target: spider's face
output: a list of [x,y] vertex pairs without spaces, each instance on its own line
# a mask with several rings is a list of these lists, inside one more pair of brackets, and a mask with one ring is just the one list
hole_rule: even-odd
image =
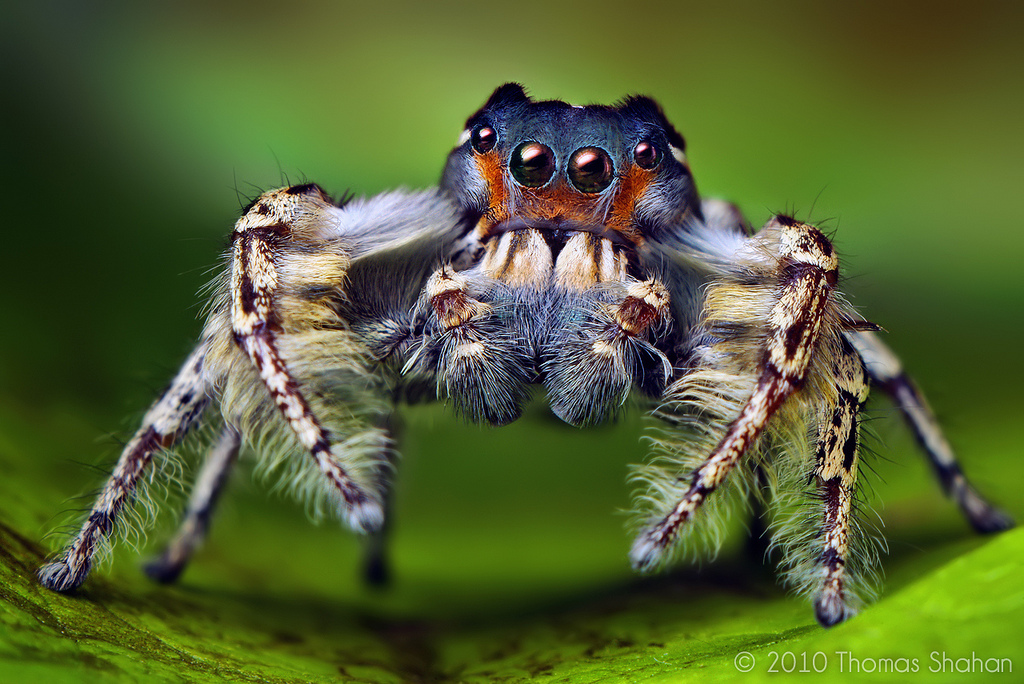
[[617,106],[573,106],[561,101],[533,101],[517,83],[498,87],[484,107],[470,118],[457,146],[450,154],[441,185],[470,213],[478,216],[477,233],[483,242],[496,235],[529,228],[541,231],[549,242],[580,232],[593,233],[620,245],[633,248],[662,226],[676,225],[690,213],[699,213],[699,202],[683,152],[685,144],[652,99],[632,96]]

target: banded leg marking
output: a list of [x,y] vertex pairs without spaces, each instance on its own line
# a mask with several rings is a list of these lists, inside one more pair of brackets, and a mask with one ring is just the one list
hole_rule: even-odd
[[849,346],[844,344],[843,352],[837,360],[834,373],[837,396],[836,404],[826,411],[819,426],[816,451],[816,464],[813,476],[822,504],[821,551],[817,560],[821,579],[814,598],[816,616],[821,626],[830,627],[852,616],[854,607],[847,590],[846,565],[852,537],[851,520],[859,454],[859,412],[869,392],[861,360]]
[[446,332],[465,324],[489,311],[489,306],[471,297],[468,293],[468,278],[455,272],[449,267],[443,267],[429,277],[425,291],[435,315],[442,328]]
[[779,284],[778,297],[769,314],[770,330],[763,369],[751,396],[718,445],[692,476],[689,487],[681,499],[667,514],[638,537],[631,550],[631,561],[637,569],[648,570],[658,563],[666,550],[677,537],[681,526],[691,519],[700,506],[721,483],[743,455],[764,431],[772,415],[792,393],[802,386],[814,351],[831,291],[838,279],[838,263],[831,244],[816,228],[782,217],[776,217],[765,230],[778,230],[780,234]]
[[623,335],[634,336],[643,335],[652,325],[666,321],[670,301],[668,291],[658,279],[650,279],[645,281],[631,283],[626,290],[626,295],[616,307],[614,317]]
[[44,566],[38,571],[38,579],[43,586],[58,592],[72,591],[82,584],[91,568],[96,554],[103,542],[112,535],[126,506],[130,506],[136,497],[137,490],[155,454],[179,442],[202,413],[208,402],[208,390],[203,372],[206,344],[200,344],[188,358],[168,389],[147,412],[139,429],[123,450],[118,462],[78,534],[60,555],[59,559]]
[[217,442],[207,455],[192,491],[188,504],[177,532],[160,556],[145,566],[145,571],[153,580],[163,583],[171,583],[177,579],[207,534],[212,514],[232,468],[236,462],[241,442],[241,434],[232,426],[226,426],[222,431]]
[[384,520],[380,501],[352,479],[332,452],[330,435],[316,417],[278,350],[275,339],[280,330],[273,306],[278,280],[274,257],[277,243],[290,236],[291,231],[286,223],[289,206],[299,201],[294,195],[323,193],[317,187],[298,187],[270,194],[257,202],[237,224],[233,236],[232,304],[232,326],[236,342],[253,363],[275,403],[301,445],[309,451],[323,477],[327,479],[341,499],[343,516],[354,530],[365,532],[379,528]]
[[983,533],[997,532],[1013,527],[1014,523],[1011,517],[987,501],[969,482],[927,402],[912,380],[904,371],[898,358],[878,336],[871,332],[846,332],[846,337],[862,358],[872,381],[883,389],[897,405],[933,468],[945,493],[955,501],[968,521],[976,531]]

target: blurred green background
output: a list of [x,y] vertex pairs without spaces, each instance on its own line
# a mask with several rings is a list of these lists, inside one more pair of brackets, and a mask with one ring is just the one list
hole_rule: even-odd
[[[0,626],[0,682],[50,661],[66,676],[137,676],[139,646],[92,649],[88,628],[73,646],[60,640],[84,606],[110,607],[132,634],[164,630],[177,653],[197,654],[185,614],[217,615],[233,624],[238,673],[255,657],[263,677],[314,679],[312,664],[368,681],[484,677],[472,664],[513,661],[521,676],[558,678],[580,659],[603,657],[588,644],[596,632],[616,649],[609,672],[629,672],[651,642],[686,649],[684,634],[786,633],[810,635],[811,612],[732,552],[702,572],[664,585],[634,584],[626,560],[627,464],[643,458],[641,419],[584,433],[556,424],[539,405],[524,421],[499,431],[461,425],[438,407],[410,411],[398,492],[394,591],[371,595],[356,582],[359,544],[335,525],[310,526],[300,507],[269,495],[245,473],[235,478],[210,542],[177,589],[154,589],[140,580],[133,551],[122,552],[76,603],[35,591],[24,574],[59,511],[89,505],[75,496],[99,484],[122,439],[185,354],[200,329],[201,289],[215,271],[238,209],[262,190],[307,178],[338,194],[433,185],[464,121],[502,81],[519,80],[537,97],[608,103],[635,92],[653,95],[684,136],[701,192],[734,200],[758,226],[776,211],[791,211],[834,232],[852,301],[881,326],[933,403],[973,480],[1020,518],[1022,371],[1020,340],[1024,326],[1021,211],[1024,174],[1024,13],[1016,3],[748,3],[592,2],[573,7],[546,3],[85,3],[45,1],[5,8],[2,36],[4,225],[0,355],[0,523],[24,537],[24,568],[7,559],[35,644],[9,607]],[[878,401],[871,426],[881,439],[869,478],[874,505],[890,539],[886,596],[950,559],[981,547],[936,487],[888,404]],[[326,656],[303,639],[310,624],[362,654]],[[927,625],[926,639],[961,638],[975,628],[952,622]],[[574,658],[547,654],[565,633],[581,648]],[[904,629],[868,622],[870,611],[850,625],[872,626],[879,640]],[[713,597],[708,612],[686,610],[695,598],[689,585]],[[645,663],[651,676],[673,677],[687,667]],[[724,640],[721,673],[730,674],[734,641]],[[664,631],[656,640],[636,636],[637,625]],[[60,630],[28,609],[44,604]],[[660,615],[662,589],[679,602]],[[614,613],[615,626],[580,629]],[[724,611],[740,626],[711,627]],[[99,666],[69,665],[87,651]],[[477,631],[502,644],[472,642]]]

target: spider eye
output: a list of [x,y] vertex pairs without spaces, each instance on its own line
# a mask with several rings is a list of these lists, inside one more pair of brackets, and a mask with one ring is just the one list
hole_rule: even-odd
[[509,163],[509,168],[515,180],[523,186],[532,187],[539,187],[544,185],[551,179],[555,169],[555,157],[553,151],[547,146],[534,141],[523,142],[516,147],[511,156]]
[[493,149],[497,141],[497,133],[493,128],[487,125],[478,125],[472,131],[470,139],[473,149],[478,153],[483,154]]
[[658,148],[649,140],[641,140],[634,148],[633,152],[635,163],[641,168],[649,170],[655,168],[661,161],[662,155]]
[[597,193],[605,189],[611,184],[614,174],[613,164],[607,152],[597,147],[584,147],[575,151],[570,159],[568,166],[568,177],[575,188],[584,193]]

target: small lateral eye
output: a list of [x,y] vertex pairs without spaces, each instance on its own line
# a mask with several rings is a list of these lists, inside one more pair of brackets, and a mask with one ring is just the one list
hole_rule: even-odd
[[568,166],[568,176],[573,186],[578,190],[585,193],[597,193],[605,189],[611,184],[614,174],[613,164],[607,152],[597,147],[584,147],[575,151],[571,157]]
[[527,187],[540,187],[546,184],[554,174],[555,166],[555,157],[553,151],[547,146],[534,141],[528,141],[517,146],[513,152],[509,161],[509,168],[516,181],[520,184]]
[[483,154],[493,149],[497,141],[497,133],[493,128],[487,125],[478,125],[472,131],[470,139],[473,149],[478,153]]
[[641,168],[649,170],[655,168],[661,161],[662,155],[659,149],[650,140],[642,140],[635,146],[633,151],[635,163]]

